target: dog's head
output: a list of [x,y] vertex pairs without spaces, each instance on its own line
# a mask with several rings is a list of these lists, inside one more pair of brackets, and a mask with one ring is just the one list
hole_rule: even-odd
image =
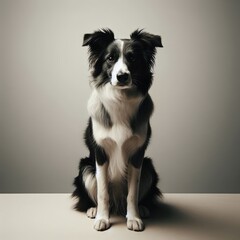
[[93,82],[96,87],[100,87],[106,84],[110,84],[115,87],[121,89],[137,88],[142,94],[146,94],[150,87],[152,82],[152,69],[154,64],[156,51],[156,47],[162,47],[161,37],[156,35],[150,34],[141,30],[137,30],[132,33],[130,39],[115,39],[113,32],[109,29],[103,29],[90,34],[85,34],[84,37],[83,46],[89,46],[89,62],[92,69]]

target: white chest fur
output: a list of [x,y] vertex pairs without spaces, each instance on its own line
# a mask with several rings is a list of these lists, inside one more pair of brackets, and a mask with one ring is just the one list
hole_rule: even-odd
[[[103,147],[109,159],[109,176],[112,181],[120,179],[125,176],[128,161],[131,156],[135,153],[137,149],[143,145],[146,139],[147,131],[147,123],[143,124],[138,129],[133,132],[130,122],[131,120],[137,112],[143,97],[128,99],[120,93],[120,91],[109,85],[100,90],[94,90],[88,102],[88,110],[92,120],[93,133],[96,143],[102,147]],[[94,117],[99,114],[99,111],[102,111],[101,105],[103,104],[110,117],[112,123],[112,127],[106,127]]]

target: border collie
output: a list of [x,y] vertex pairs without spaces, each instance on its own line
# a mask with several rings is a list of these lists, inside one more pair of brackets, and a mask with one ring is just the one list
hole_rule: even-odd
[[83,46],[89,46],[89,63],[91,70],[91,79],[92,93],[88,102],[89,121],[85,133],[85,142],[90,152],[89,156],[80,160],[79,173],[74,182],[76,188],[73,194],[77,199],[76,209],[80,211],[86,211],[88,217],[95,218],[94,228],[99,231],[107,230],[110,226],[110,211],[126,215],[128,230],[141,231],[145,228],[141,218],[148,217],[149,209],[161,195],[161,191],[157,188],[158,176],[153,166],[151,159],[144,157],[145,151],[149,143],[151,132],[149,121],[153,111],[153,103],[148,91],[152,83],[156,47],[162,47],[161,37],[139,30],[133,32],[130,39],[114,39],[114,33],[109,29],[102,29],[90,34],[84,34]]

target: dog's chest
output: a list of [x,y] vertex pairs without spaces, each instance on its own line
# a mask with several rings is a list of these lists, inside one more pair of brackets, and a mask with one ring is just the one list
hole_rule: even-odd
[[[132,154],[135,150],[144,143],[146,135],[146,125],[141,126],[133,131],[131,124],[131,120],[134,116],[137,110],[132,106],[122,103],[117,104],[111,104],[111,106],[103,105],[106,109],[111,126],[107,126],[104,123],[104,119],[100,120],[95,118],[96,115],[101,115],[98,111],[103,111],[101,106],[101,110],[98,107],[94,109],[95,113],[92,117],[93,130],[93,134],[95,139],[97,143],[101,146],[110,154],[112,150],[117,149],[121,150],[124,154],[128,156]],[[105,117],[106,113],[102,115]]]
[[115,124],[110,128],[106,128],[93,119],[92,121],[93,127],[93,134],[97,144],[101,146],[104,150],[108,158],[108,162],[109,166],[108,169],[109,177],[110,181],[116,183],[121,181],[126,178],[127,169],[129,160],[137,150],[140,147],[144,144],[146,137],[145,131],[140,132],[136,133],[133,133],[130,127],[123,124]]
[[[137,149],[143,145],[146,139],[147,129],[147,124],[143,124],[137,129],[132,130],[131,123],[131,119],[135,116],[137,111],[140,99],[135,102],[113,101],[107,101],[103,102],[94,92],[89,100],[88,109],[89,113],[92,119],[93,135],[96,142],[99,145],[104,149],[109,159],[109,171],[110,177],[115,178],[121,177],[125,174],[128,160],[137,150]],[[108,118],[108,121],[112,124],[104,124],[106,119],[104,118]]]

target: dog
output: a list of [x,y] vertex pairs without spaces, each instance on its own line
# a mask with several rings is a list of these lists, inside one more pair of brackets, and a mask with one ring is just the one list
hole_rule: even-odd
[[114,212],[126,215],[127,221],[127,229],[135,231],[144,231],[144,224],[141,218],[148,217],[150,209],[161,195],[160,191],[157,186],[159,178],[150,159],[144,156],[147,147],[151,136],[151,129],[149,121],[153,111],[153,102],[148,92],[153,80],[153,69],[157,47],[163,47],[160,36],[137,30],[130,35],[130,39],[114,39],[114,33],[109,29],[101,29],[89,34],[84,34],[83,45],[89,47],[89,64],[91,71],[91,78],[90,83],[92,91],[87,107],[90,116],[84,137],[86,145],[90,152],[89,156],[80,160],[79,169],[79,175],[74,179],[75,190],[72,195],[77,198],[76,209],[87,212],[87,216],[95,219],[94,228],[99,231],[107,230],[110,226],[110,213]]

